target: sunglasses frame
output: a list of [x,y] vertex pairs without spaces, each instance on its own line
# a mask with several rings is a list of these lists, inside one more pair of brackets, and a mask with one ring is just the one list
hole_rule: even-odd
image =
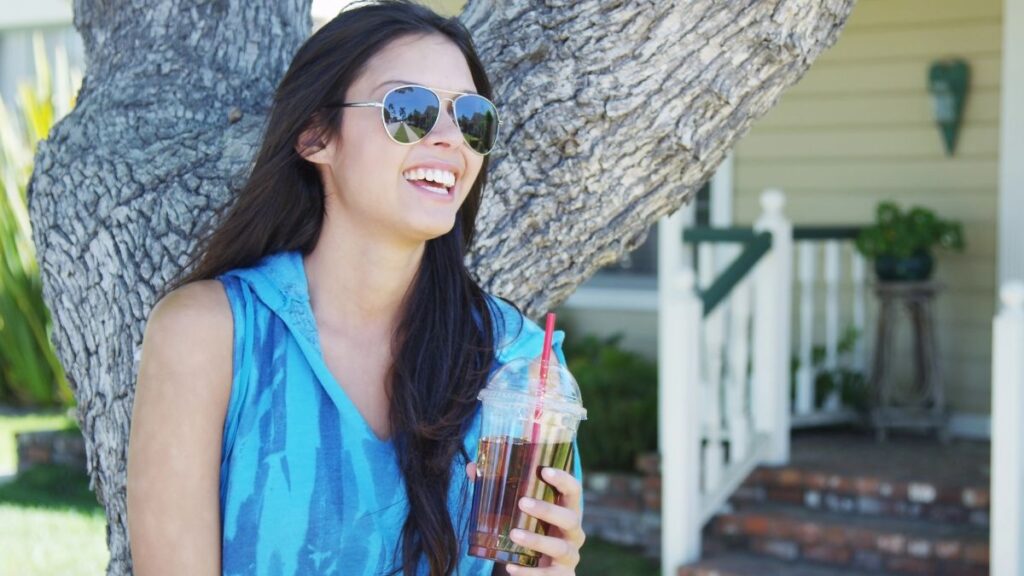
[[[446,101],[451,102],[451,110],[450,115],[458,128],[468,149],[481,156],[486,156],[499,148],[497,144],[502,122],[496,104],[489,99],[477,93],[463,92],[433,88],[418,84],[404,84],[390,89],[385,93],[380,102],[372,101],[355,102],[331,104],[327,106],[331,108],[338,107],[376,107],[381,109],[381,121],[385,132],[392,141],[401,145],[413,145],[418,143],[432,131],[441,117],[440,112],[434,122],[422,137],[413,142],[400,142],[389,132],[385,118],[385,101],[394,91],[409,88],[421,88],[432,93],[438,101],[438,108],[441,109],[441,104]],[[475,96],[486,101],[494,108],[497,124],[495,131],[494,144],[486,153],[482,153],[473,148],[466,139],[465,133],[459,124],[455,112],[456,101],[465,96]],[[458,95],[454,99],[440,96],[439,91]]]

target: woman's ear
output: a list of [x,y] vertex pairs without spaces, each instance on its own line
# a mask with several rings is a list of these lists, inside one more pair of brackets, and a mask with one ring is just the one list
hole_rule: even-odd
[[322,130],[317,129],[314,125],[302,131],[297,140],[295,147],[296,152],[306,160],[315,164],[324,164],[329,163],[334,151],[334,146],[332,142],[326,142]]

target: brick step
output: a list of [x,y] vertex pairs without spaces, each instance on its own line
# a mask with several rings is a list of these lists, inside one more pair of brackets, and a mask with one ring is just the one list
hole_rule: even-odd
[[887,570],[896,574],[987,574],[989,561],[988,533],[986,529],[966,524],[944,524],[914,520],[862,516],[768,504],[760,504],[717,516],[707,528],[707,537],[721,548],[770,556],[784,560],[816,563],[870,571]]
[[903,479],[887,479],[879,475],[839,474],[794,467],[762,467],[755,470],[731,498],[731,503],[740,510],[751,504],[769,503],[799,506],[809,509],[863,515],[925,520],[944,523],[963,524],[985,527],[989,526],[989,489],[987,485],[967,485],[947,480],[946,483]]
[[[847,568],[798,563],[745,553],[729,553],[707,558],[697,563],[681,567],[676,576],[860,576],[865,573],[863,569]],[[877,576],[887,576],[892,573],[874,571],[870,573]]]

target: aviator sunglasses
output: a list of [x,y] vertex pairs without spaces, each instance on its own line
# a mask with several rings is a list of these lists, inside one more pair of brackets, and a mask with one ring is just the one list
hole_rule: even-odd
[[481,155],[487,155],[494,149],[500,122],[495,104],[479,94],[442,90],[460,95],[454,98],[441,98],[433,89],[418,85],[402,85],[388,91],[381,102],[356,102],[331,104],[326,107],[381,107],[384,127],[389,137],[398,144],[414,144],[426,136],[435,126],[439,117],[441,102],[450,102],[449,113],[454,118],[469,148]]

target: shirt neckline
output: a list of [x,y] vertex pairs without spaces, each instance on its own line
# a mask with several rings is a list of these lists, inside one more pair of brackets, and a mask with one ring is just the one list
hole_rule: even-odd
[[311,361],[317,364],[327,392],[343,415],[343,421],[353,425],[363,436],[380,445],[393,446],[393,437],[381,438],[373,429],[327,365],[320,341],[320,334],[311,305],[307,272],[303,256],[300,252],[294,251],[291,255],[294,264],[297,268],[297,284],[293,287],[298,289],[299,293],[293,301],[297,303],[297,312],[305,316],[311,333],[310,338],[315,352],[312,356]]

